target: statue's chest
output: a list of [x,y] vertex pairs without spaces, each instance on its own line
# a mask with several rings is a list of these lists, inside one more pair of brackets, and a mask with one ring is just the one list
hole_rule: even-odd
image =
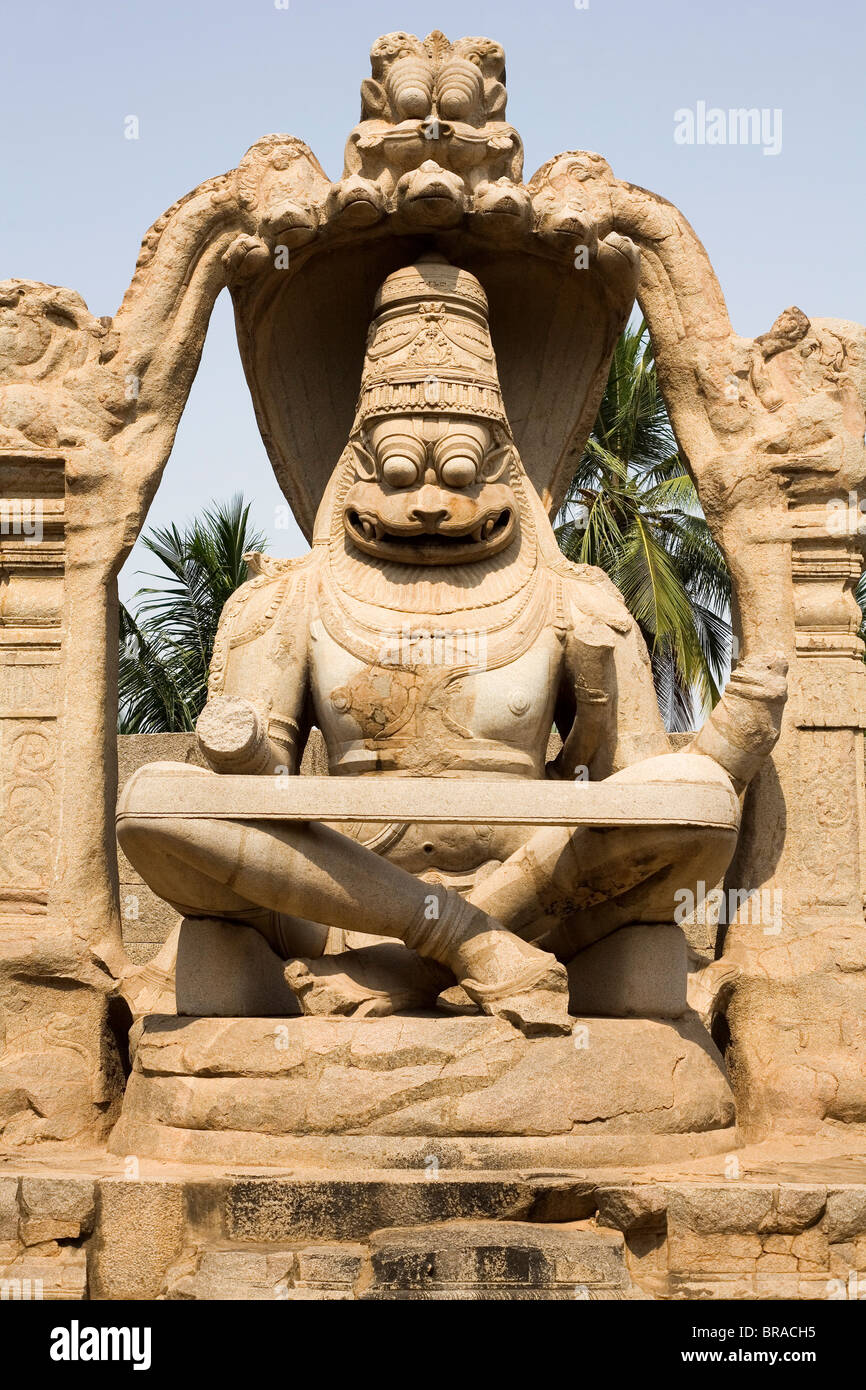
[[[347,755],[402,749],[411,757],[430,753],[469,759],[486,745],[506,744],[543,760],[550,728],[561,659],[561,646],[552,630],[544,628],[534,646],[506,665],[490,668],[484,641],[469,632],[446,634],[411,633],[384,644],[380,660],[367,665],[336,643],[318,620],[312,625],[311,680],[317,722],[325,738],[332,762],[342,763]],[[391,765],[387,758],[379,763],[384,769]]]

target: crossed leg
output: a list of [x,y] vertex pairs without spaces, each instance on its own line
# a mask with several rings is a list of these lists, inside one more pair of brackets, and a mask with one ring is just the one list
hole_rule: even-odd
[[649,782],[665,787],[665,795],[676,799],[678,787],[700,775],[702,781],[715,783],[730,794],[730,815],[726,824],[611,827],[602,829],[543,827],[534,832],[524,845],[470,892],[469,900],[524,939],[538,943],[566,964],[580,951],[621,927],[638,923],[674,922],[678,892],[690,892],[697,906],[700,884],[709,890],[722,879],[736,847],[739,824],[736,798],[726,773],[707,757],[673,753],[635,764],[607,780],[643,787]]
[[[513,1003],[515,995],[547,994],[540,1025],[563,1026],[562,1010],[552,997],[563,992],[564,971],[551,970],[554,959],[566,963],[588,945],[626,924],[673,921],[677,890],[717,884],[732,857],[738,833],[735,813],[727,825],[698,828],[678,825],[602,829],[542,827],[463,899],[452,890],[423,881],[329,827],[313,823],[281,823],[166,816],[155,819],[135,816],[135,777],[124,791],[117,833],[127,856],[154,890],[188,916],[216,915],[257,927],[282,957],[294,959],[286,974],[307,1012],[383,1012],[430,1005],[454,974],[477,1005],[531,1027],[534,1010]],[[399,940],[408,948],[374,946],[321,959],[329,926]],[[675,796],[679,754],[652,760],[652,780],[667,773]],[[644,782],[648,764],[628,768],[615,779]],[[705,775],[727,779],[721,769],[702,757]],[[192,776],[212,775],[184,768]]]
[[688,889],[697,901],[699,883],[710,889],[723,877],[736,845],[736,830],[714,827],[698,830],[671,825],[661,837],[657,829],[542,829],[469,894],[470,901],[508,926],[516,934],[554,953],[561,962],[568,963],[577,953],[621,927],[637,923],[673,922],[679,893]]
[[[187,915],[232,915],[272,936],[293,921],[347,929],[401,940],[421,957],[448,968],[485,1012],[500,1014],[536,1031],[567,1031],[567,979],[561,966],[547,953],[519,939],[451,889],[424,882],[334,830],[319,824],[231,820],[166,814],[154,818],[136,814],[136,784],[148,771],[143,768],[126,786],[119,809],[118,838],[128,858],[152,889]],[[319,975],[328,975],[333,966],[306,958],[305,977],[290,982],[314,991]],[[189,768],[190,776],[213,776]],[[268,918],[252,915],[265,908]]]

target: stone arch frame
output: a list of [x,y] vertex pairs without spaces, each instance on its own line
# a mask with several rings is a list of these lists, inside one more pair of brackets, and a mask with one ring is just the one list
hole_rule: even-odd
[[[28,1027],[8,1029],[0,1081],[33,1072],[46,1019],[60,1017],[84,1069],[73,1105],[47,1093],[20,1117],[24,1138],[99,1137],[112,1122],[118,1097],[117,1066],[105,1022],[106,1002],[126,970],[120,927],[113,817],[117,786],[115,731],[117,576],[142,527],[164,470],[200,358],[213,303],[226,285],[233,293],[245,368],[276,475],[308,532],[353,407],[369,300],[387,271],[436,243],[477,270],[512,320],[511,338],[500,335],[500,363],[519,393],[520,321],[533,297],[540,311],[539,352],[551,341],[557,357],[548,376],[559,403],[552,437],[558,488],[565,484],[563,464],[589,431],[606,377],[608,360],[633,298],[634,260],[610,247],[588,277],[565,288],[572,321],[562,313],[562,264],[575,240],[501,247],[485,226],[427,226],[423,220],[360,229],[329,216],[327,180],[308,148],[291,137],[264,137],[232,172],[207,181],[170,207],[144,237],[132,281],[114,319],[96,319],[75,292],[15,279],[0,285],[0,310],[15,336],[0,364],[0,493],[21,516],[39,513],[46,525],[38,543],[14,534],[0,546],[0,569],[5,580],[0,635],[0,737],[31,750],[51,742],[45,828],[32,828],[21,866],[9,863],[7,834],[0,898],[0,932],[4,953],[0,999],[4,1020],[28,1015]],[[316,255],[342,256],[355,319],[337,363],[334,335],[320,337],[300,389],[301,400],[326,365],[341,376],[340,405],[313,484],[304,488],[306,450],[320,446],[318,438],[292,440],[293,401],[278,403],[255,352],[286,326],[286,313],[315,324]],[[516,413],[527,454],[536,458],[536,485],[544,492],[544,439],[531,440],[535,385]],[[288,248],[304,291],[293,298],[272,294],[279,250]],[[508,306],[507,266],[529,254],[521,306]],[[5,797],[37,774],[15,767],[6,776]],[[51,844],[35,868],[38,836]],[[60,990],[75,1007],[57,1009]]]

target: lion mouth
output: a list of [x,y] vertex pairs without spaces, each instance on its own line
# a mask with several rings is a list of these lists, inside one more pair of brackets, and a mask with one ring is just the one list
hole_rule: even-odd
[[464,563],[490,556],[503,549],[512,540],[515,524],[514,511],[508,506],[482,516],[470,527],[446,529],[443,525],[428,528],[419,522],[406,524],[398,529],[388,525],[374,513],[349,507],[344,515],[345,528],[353,543],[364,552],[381,558],[399,560],[406,563],[447,564]]

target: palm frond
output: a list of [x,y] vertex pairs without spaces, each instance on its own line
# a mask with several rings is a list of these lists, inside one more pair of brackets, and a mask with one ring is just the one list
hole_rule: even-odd
[[[731,647],[729,574],[723,558],[705,522],[694,483],[680,458],[660,390],[651,345],[645,323],[625,329],[614,350],[607,385],[594,427],[580,457],[575,462],[573,475],[554,529],[560,546],[568,558],[602,567],[619,587],[648,644],[659,706],[669,730],[690,728],[697,712],[708,710],[719,697]],[[866,583],[862,597],[866,612]]]
[[127,733],[191,731],[207,697],[208,672],[219,620],[225,601],[247,577],[243,553],[263,547],[266,537],[251,529],[249,518],[250,507],[239,493],[226,504],[214,504],[182,531],[175,525],[152,529],[143,539],[144,546],[163,568],[146,576],[158,582],[136,592],[137,608],[134,614],[121,604],[119,631],[119,731]]

